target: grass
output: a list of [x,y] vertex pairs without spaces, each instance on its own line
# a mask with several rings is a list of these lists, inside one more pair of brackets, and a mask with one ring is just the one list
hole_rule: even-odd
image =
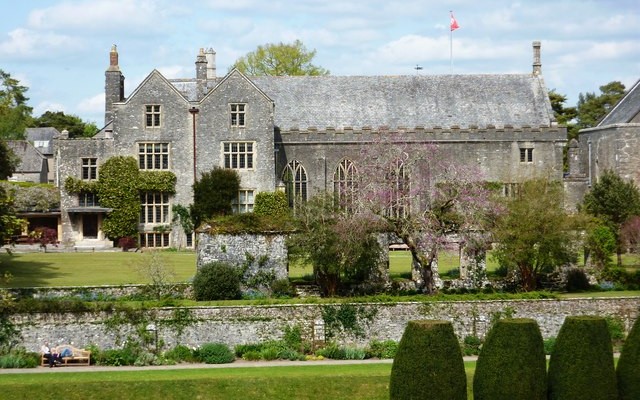
[[[391,364],[314,365],[310,362],[303,366],[277,366],[262,368],[232,368],[153,370],[100,372],[36,373],[1,375],[0,390],[3,399],[47,399],[52,396],[68,399],[153,399],[157,398],[172,399],[266,399],[320,399],[324,400],[365,399],[371,400],[388,399],[389,381]],[[475,362],[465,362],[469,399],[472,398],[471,390]]]
[[[148,260],[148,254],[136,252],[97,252],[93,253],[40,253],[0,254],[0,272],[8,272],[13,276],[8,287],[45,287],[68,286],[88,286],[148,283],[148,278],[139,272],[139,266]],[[195,252],[162,252],[164,261],[175,273],[175,282],[185,282],[195,275],[196,269]]]

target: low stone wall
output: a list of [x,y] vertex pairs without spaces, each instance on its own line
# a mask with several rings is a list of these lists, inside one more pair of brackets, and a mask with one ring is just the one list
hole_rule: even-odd
[[52,344],[70,343],[79,348],[94,344],[103,349],[121,347],[128,336],[137,341],[145,335],[147,342],[157,333],[159,348],[169,348],[179,344],[197,347],[208,342],[222,342],[231,346],[282,338],[285,327],[299,325],[307,339],[333,341],[342,344],[364,345],[373,340],[399,340],[409,320],[424,319],[442,319],[452,321],[456,333],[461,340],[468,335],[484,337],[493,319],[507,316],[536,319],[545,338],[556,336],[566,316],[573,315],[595,315],[616,317],[623,321],[628,332],[640,312],[640,300],[636,298],[584,298],[586,299],[485,301],[375,304],[293,305],[164,308],[135,313],[104,313],[23,314],[10,317],[22,334],[22,343],[28,350],[37,351],[46,339]]

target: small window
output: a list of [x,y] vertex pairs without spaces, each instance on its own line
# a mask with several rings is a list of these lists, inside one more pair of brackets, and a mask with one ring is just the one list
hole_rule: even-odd
[[194,246],[193,240],[194,236],[194,232],[186,234],[186,247],[189,248],[193,248]]
[[147,128],[157,128],[161,126],[161,118],[160,105],[146,105],[145,114],[145,123]]
[[254,201],[254,190],[239,190],[237,198],[232,201],[232,207],[234,213],[245,213],[253,211]]
[[223,146],[224,168],[231,169],[253,169],[254,153],[254,144],[251,142],[224,142]]
[[234,104],[230,104],[230,122],[232,127],[245,127],[245,104],[232,103]]
[[140,247],[145,247],[149,248],[154,247],[169,247],[169,233],[155,233],[157,232],[152,233],[148,232],[149,233],[141,233],[139,239]]
[[93,180],[97,179],[97,158],[82,158],[82,180]]
[[140,211],[140,223],[167,223],[169,220],[169,196],[167,193],[155,192],[145,192],[140,195],[141,208]]
[[523,163],[532,163],[533,161],[533,148],[520,148],[520,162]]
[[81,207],[94,207],[99,206],[97,197],[95,193],[83,191],[79,193],[78,198],[79,198],[78,205]]

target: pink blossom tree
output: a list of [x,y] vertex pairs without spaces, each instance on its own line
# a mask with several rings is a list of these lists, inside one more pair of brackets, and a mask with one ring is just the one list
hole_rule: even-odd
[[369,214],[371,218],[380,219],[386,223],[386,229],[397,236],[408,248],[412,256],[412,277],[418,287],[431,294],[439,284],[437,257],[439,252],[449,245],[451,236],[455,235],[468,254],[483,253],[491,241],[487,233],[500,210],[477,167],[457,163],[455,159],[446,155],[436,144],[423,141],[408,141],[393,134],[385,134],[373,143],[362,148],[359,161],[357,196],[353,197],[359,213]]

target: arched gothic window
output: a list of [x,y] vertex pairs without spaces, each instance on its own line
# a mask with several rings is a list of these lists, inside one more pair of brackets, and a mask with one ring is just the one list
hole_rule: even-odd
[[307,201],[307,183],[308,183],[306,171],[302,164],[295,160],[289,162],[283,171],[282,180],[284,184],[290,207],[295,208],[296,199],[303,201]]
[[357,170],[353,162],[347,159],[343,159],[337,166],[335,170],[333,179],[334,189],[334,196],[340,208],[352,211],[355,205],[355,199],[357,188]]
[[391,218],[402,218],[409,215],[410,197],[410,179],[403,162],[400,160],[394,162],[388,176],[388,181],[390,185],[389,202],[389,206],[387,212]]

